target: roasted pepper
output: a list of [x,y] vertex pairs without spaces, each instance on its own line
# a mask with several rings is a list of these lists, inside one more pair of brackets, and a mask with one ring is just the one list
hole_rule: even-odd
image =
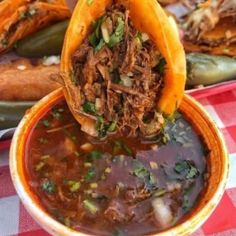
[[0,101],[0,130],[6,129],[9,128],[16,127],[23,116],[25,114],[26,110],[33,106],[36,103],[34,102],[8,102]]
[[28,57],[40,57],[54,55],[60,55],[63,44],[65,34],[69,21],[67,20],[65,21],[64,21],[48,27],[31,35],[26,38],[19,41],[16,46],[16,53],[21,56]]
[[187,79],[186,86],[191,87],[199,85],[209,85],[225,81],[236,78],[236,59],[230,57],[224,56],[216,56],[199,53],[192,53],[187,55]]

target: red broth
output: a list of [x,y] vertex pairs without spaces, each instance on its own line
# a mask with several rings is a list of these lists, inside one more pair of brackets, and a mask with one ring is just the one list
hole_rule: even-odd
[[32,131],[26,151],[26,170],[30,186],[47,212],[58,221],[76,230],[95,235],[144,235],[158,232],[177,224],[181,219],[189,214],[196,203],[206,184],[204,177],[206,173],[206,156],[204,146],[197,134],[189,124],[180,114],[173,121],[168,121],[161,134],[148,140],[141,137],[131,138],[119,133],[111,134],[104,140],[98,140],[91,137],[82,132],[79,125],[70,113],[65,102],[60,102],[43,117]]

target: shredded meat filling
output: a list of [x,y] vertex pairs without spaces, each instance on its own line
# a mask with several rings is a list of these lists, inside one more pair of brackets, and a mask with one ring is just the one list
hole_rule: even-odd
[[[82,97],[80,106],[82,107],[86,101],[94,104],[95,110],[92,115],[96,115],[102,118],[108,127],[112,122],[116,121],[118,129],[127,130],[130,135],[137,135],[138,129],[143,135],[148,136],[156,134],[160,131],[162,119],[156,119],[157,112],[156,107],[162,85],[162,74],[160,71],[159,64],[162,58],[156,47],[146,35],[139,32],[135,29],[129,17],[129,12],[118,5],[113,5],[100,20],[100,28],[92,29],[89,36],[74,54],[72,60],[73,72],[77,82],[76,86],[81,88]],[[97,35],[100,31],[100,41],[95,47],[91,43],[91,39],[94,35],[94,29]]]

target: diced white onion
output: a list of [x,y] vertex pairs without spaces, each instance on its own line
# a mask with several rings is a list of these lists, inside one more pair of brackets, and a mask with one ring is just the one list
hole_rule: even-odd
[[142,38],[143,43],[144,42],[148,40],[149,40],[149,38],[148,34],[144,33],[143,32],[141,36]]
[[43,62],[42,64],[46,66],[55,65],[61,64],[60,63],[60,56],[50,56],[48,57],[44,57]]
[[18,64],[17,69],[22,71],[26,69],[26,66],[24,65],[19,65]]
[[170,207],[166,204],[164,202],[162,198],[157,198],[152,201],[152,205],[154,210],[154,214],[157,221],[162,227],[166,227],[170,226],[171,223],[173,219],[173,216]]
[[131,78],[125,75],[121,75],[120,78],[124,86],[129,87],[133,86],[132,85],[132,80],[130,79]]
[[167,183],[167,188],[169,192],[172,192],[176,190],[180,190],[181,188],[181,184],[177,182],[173,182],[171,183]]

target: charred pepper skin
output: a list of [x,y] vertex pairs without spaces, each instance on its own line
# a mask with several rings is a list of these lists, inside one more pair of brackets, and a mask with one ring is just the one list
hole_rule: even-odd
[[33,57],[41,57],[53,55],[59,55],[61,52],[64,40],[65,35],[69,22],[69,20],[64,20],[66,21],[63,21],[48,27],[40,31],[39,31],[28,37],[19,41],[16,45],[16,53],[21,56],[30,58]]
[[189,87],[193,87],[199,85],[209,85],[222,82],[236,78],[236,59],[231,57],[223,56],[218,56],[199,53],[191,53],[187,55],[187,79],[186,86]]
[[34,102],[14,102],[4,101],[0,101],[0,130],[6,129],[9,128],[16,127],[23,116],[27,110],[28,109],[29,109],[36,103]]

